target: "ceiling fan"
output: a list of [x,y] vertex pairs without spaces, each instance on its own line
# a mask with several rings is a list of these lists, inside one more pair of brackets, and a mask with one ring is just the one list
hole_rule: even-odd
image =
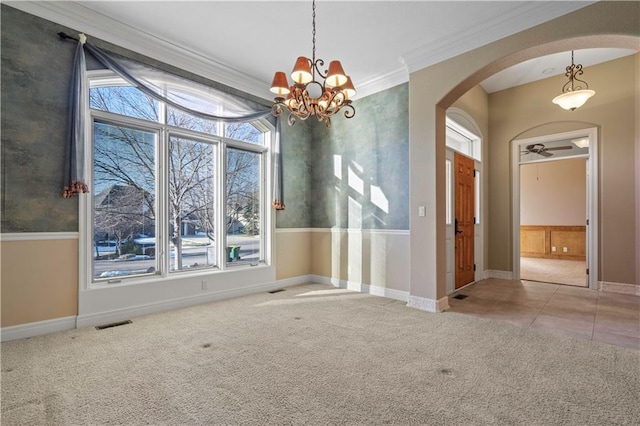
[[533,153],[538,154],[545,157],[550,157],[554,154],[548,151],[573,149],[572,146],[567,146],[551,147],[547,148],[544,144],[539,143],[537,144],[526,145],[526,150],[521,152],[521,154],[528,154]]

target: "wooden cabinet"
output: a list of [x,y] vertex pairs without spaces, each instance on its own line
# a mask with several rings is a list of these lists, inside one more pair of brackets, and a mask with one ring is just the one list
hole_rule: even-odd
[[[521,227],[520,234],[521,248],[521,257],[528,257],[577,260],[586,260],[586,226],[556,226],[534,225],[527,225]],[[555,252],[551,249],[555,247]]]

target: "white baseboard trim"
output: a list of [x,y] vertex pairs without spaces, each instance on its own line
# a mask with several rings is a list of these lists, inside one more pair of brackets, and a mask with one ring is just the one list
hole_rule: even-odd
[[437,300],[415,296],[410,295],[407,302],[407,306],[428,312],[442,312],[449,309],[448,298],[446,296],[438,300]]
[[72,316],[0,328],[0,342],[32,337],[84,327],[100,325],[154,313],[205,303],[267,291],[312,282],[310,274],[302,276],[294,277],[228,291],[213,292],[203,296],[193,296],[124,309],[87,315]]
[[14,340],[42,335],[69,330],[76,328],[76,316],[70,316],[59,318],[23,324],[14,326],[2,327],[0,330],[0,341],[4,342]]
[[640,285],[623,283],[619,283],[599,281],[598,284],[598,290],[604,292],[608,292],[640,296]]
[[485,279],[489,278],[493,278],[509,280],[513,280],[513,272],[511,271],[491,270],[489,269],[484,271],[484,277]]
[[310,276],[306,275],[303,276],[248,286],[230,290],[215,291],[202,295],[196,295],[121,309],[84,315],[78,315],[77,322],[77,328],[107,324],[117,321],[125,320],[145,315],[207,303],[248,295],[265,291],[269,291],[285,287],[306,283],[310,282]]
[[310,275],[311,282],[332,285],[336,287],[354,291],[388,298],[405,302],[408,300],[409,292],[398,290],[367,284],[316,275]]

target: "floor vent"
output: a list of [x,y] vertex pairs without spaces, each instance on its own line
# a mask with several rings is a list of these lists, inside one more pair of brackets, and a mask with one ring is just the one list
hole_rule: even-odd
[[268,291],[269,294],[273,294],[285,291],[285,289],[279,288],[281,289],[271,290],[273,291]]
[[123,321],[107,324],[94,327],[98,330],[102,330],[104,329],[116,327],[128,324],[130,324],[133,322],[130,320],[125,320],[127,321]]
[[468,296],[463,294],[459,294],[457,295],[452,297],[455,299],[463,300],[464,299],[468,297]]

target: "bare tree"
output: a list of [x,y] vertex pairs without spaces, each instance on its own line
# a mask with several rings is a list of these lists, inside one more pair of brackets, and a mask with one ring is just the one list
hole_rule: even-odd
[[144,223],[154,219],[148,215],[145,201],[146,197],[139,189],[132,186],[126,186],[114,185],[109,187],[97,196],[97,202],[95,208],[96,233],[104,235],[105,239],[115,239],[117,255],[122,255],[122,246],[125,241],[132,240],[137,233],[144,229]]
[[[212,241],[216,239],[215,224],[215,169],[214,146],[207,142],[188,139],[183,137],[169,136],[168,172],[169,218],[172,231],[171,240],[174,247],[175,269],[182,269],[182,229],[185,222],[192,224]],[[116,185],[130,186],[142,194],[148,216],[155,219],[156,137],[155,133],[122,126],[96,123],[94,130],[95,134],[94,170],[96,178],[101,186]],[[253,202],[259,184],[260,154],[229,148],[227,152],[226,179],[227,230],[235,224],[253,220],[249,211],[256,211]],[[158,103],[130,86],[91,89],[90,100],[92,108],[104,110],[158,122]],[[168,107],[166,124],[209,134],[219,134],[222,127],[218,122],[202,119]],[[248,123],[226,125],[227,137],[256,142],[262,134]],[[127,226],[124,222],[132,218],[125,212],[134,207],[121,205],[116,209],[122,213],[119,226],[126,234]],[[107,217],[96,213],[96,226],[106,226]],[[121,203],[128,203],[127,199],[121,199]],[[116,224],[111,217],[111,224]]]
[[182,227],[184,220],[190,220],[196,222],[201,230],[204,230],[210,240],[214,241],[214,223],[215,219],[213,206],[214,194],[214,164],[213,147],[207,143],[189,140],[175,137],[171,137],[169,143],[169,192],[170,214],[173,231],[171,238],[174,248],[175,269],[182,269]]

